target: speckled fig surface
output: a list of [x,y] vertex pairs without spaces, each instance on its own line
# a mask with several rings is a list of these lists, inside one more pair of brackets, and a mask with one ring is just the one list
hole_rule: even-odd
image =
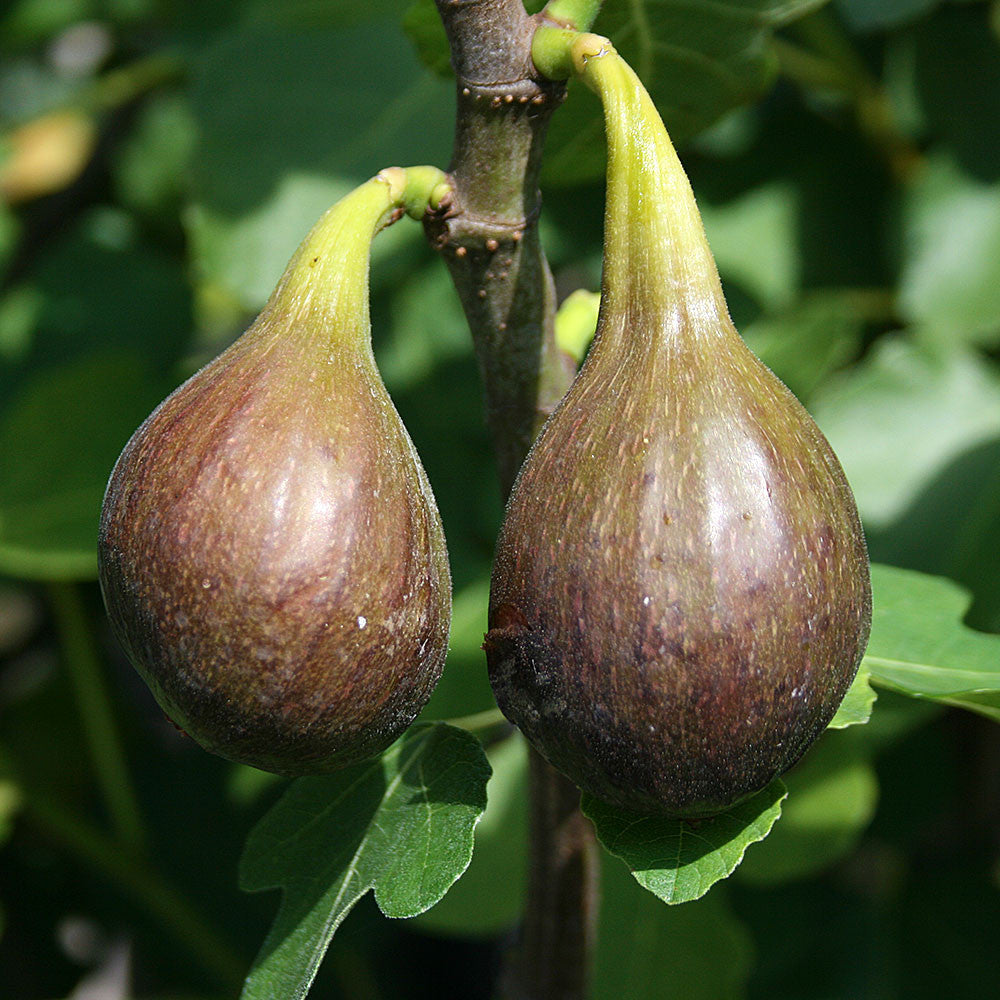
[[593,59],[585,75],[605,101],[609,152],[604,278],[597,336],[577,381],[546,425],[524,465],[508,505],[493,573],[486,649],[491,681],[501,708],[549,761],[587,792],[627,809],[686,817],[709,816],[760,790],[794,763],[828,724],[856,673],[869,633],[871,602],[867,552],[853,497],[835,455],[806,410],[745,346],[729,319],[716,271],[686,179],[655,111],[634,75],[613,52]]
[[410,724],[431,693],[445,657],[451,606],[449,570],[440,519],[420,461],[379,377],[370,349],[367,277],[370,238],[391,213],[385,184],[375,179],[334,207],[307,238],[264,311],[243,337],[171,395],[136,432],[118,460],[107,490],[100,526],[100,578],[111,623],[129,655],[169,717],[208,750],[283,775],[331,770],[382,750]]

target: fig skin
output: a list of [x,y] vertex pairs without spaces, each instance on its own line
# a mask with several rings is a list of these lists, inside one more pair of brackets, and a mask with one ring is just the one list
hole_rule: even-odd
[[871,596],[867,551],[853,496],[831,447],[804,408],[747,348],[733,326],[689,186],[655,110],[632,71],[608,47],[588,63],[585,76],[604,100],[609,143],[608,196],[601,309],[595,341],[577,379],[543,429],[520,472],[505,514],[492,579],[486,650],[491,682],[500,707],[545,758],[589,794],[630,811],[691,818],[714,815],[759,791],[793,764],[826,727],[851,684],[870,630]]
[[377,372],[370,345],[367,284],[370,239],[396,212],[389,183],[376,177],[330,210],[305,241],[260,317],[238,341],[168,397],[132,436],[111,475],[101,516],[99,554],[101,587],[115,632],[167,715],[206,749],[233,760],[287,776],[328,771],[377,753],[392,742],[416,717],[438,680],[446,653],[451,603],[449,568],[440,518],[421,463]]

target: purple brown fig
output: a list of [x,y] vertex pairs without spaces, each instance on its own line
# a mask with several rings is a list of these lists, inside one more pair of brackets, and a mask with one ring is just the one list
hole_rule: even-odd
[[593,796],[632,811],[693,818],[715,814],[752,795],[793,764],[828,724],[854,678],[870,629],[871,597],[867,551],[854,499],[834,452],[804,408],[746,347],[731,322],[690,187],[655,109],[637,78],[609,45],[578,46],[579,69],[604,102],[609,151],[604,270],[598,332],[580,374],[538,438],[522,469],[507,508],[494,566],[486,643],[490,677],[500,707],[548,761]]
[[367,282],[371,238],[399,212],[404,200],[405,172],[386,171],[348,195],[323,217],[299,249],[261,315],[238,341],[169,396],[135,433],[120,457],[109,481],[100,523],[100,581],[111,621],[130,658],[169,717],[205,748],[230,759],[286,775],[329,771],[383,750],[414,720],[438,680],[447,649],[451,602],[449,568],[440,518],[421,463],[379,376],[371,349]]

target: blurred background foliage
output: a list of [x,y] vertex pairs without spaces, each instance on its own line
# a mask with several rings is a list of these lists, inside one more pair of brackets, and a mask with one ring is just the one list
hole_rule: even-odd
[[[274,899],[237,893],[236,864],[245,834],[281,783],[208,756],[169,726],[109,635],[95,581],[96,521],[107,473],[133,429],[166,393],[245,328],[313,220],[348,189],[387,164],[448,163],[454,106],[446,53],[432,3],[383,0],[16,0],[0,5],[0,996],[18,1000],[233,997],[267,927]],[[972,594],[967,624],[1000,633],[1000,4],[975,0],[689,0],[608,1],[598,25],[642,73],[682,149],[738,328],[814,413],[843,461],[866,523],[873,559],[952,578]],[[1000,740],[987,719],[882,692],[872,722],[826,738],[787,779],[794,793],[772,837],[751,850],[737,876],[698,903],[668,908],[640,889],[615,859],[607,859],[594,999],[983,997],[1000,978]],[[416,226],[402,223],[376,240],[372,276],[375,353],[436,490],[449,542],[456,596],[451,655],[427,717],[464,715],[493,705],[480,650],[493,542],[502,509],[483,423],[479,381],[456,296]],[[519,911],[524,872],[524,746],[512,736],[489,749],[495,774],[472,868],[440,905],[416,921],[389,923],[364,900],[337,935],[313,992],[343,998],[486,997]],[[596,100],[575,86],[549,137],[541,227],[561,295],[599,286],[603,144]]]

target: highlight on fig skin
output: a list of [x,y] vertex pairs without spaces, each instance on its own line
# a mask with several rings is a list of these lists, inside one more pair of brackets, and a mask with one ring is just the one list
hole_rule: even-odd
[[413,721],[433,690],[445,659],[451,608],[450,577],[442,527],[425,473],[379,376],[371,351],[367,285],[370,238],[400,211],[399,178],[388,172],[355,190],[326,214],[300,248],[266,307],[244,336],[161,403],[124,448],[109,482],[100,525],[100,579],[111,622],[124,647],[170,719],[208,750],[255,767],[289,775],[328,771],[382,751]]
[[494,563],[486,650],[492,686],[501,708],[543,756],[585,791],[628,810],[692,818],[716,814],[757,792],[794,763],[829,723],[856,673],[870,630],[871,591],[866,547],[853,496],[835,455],[812,419],[787,389],[750,352],[732,325],[690,188],[652,103],[635,76],[609,46],[589,52],[582,73],[604,102],[609,151],[604,277],[597,335],[577,379],[540,434],[520,473],[507,508]]

